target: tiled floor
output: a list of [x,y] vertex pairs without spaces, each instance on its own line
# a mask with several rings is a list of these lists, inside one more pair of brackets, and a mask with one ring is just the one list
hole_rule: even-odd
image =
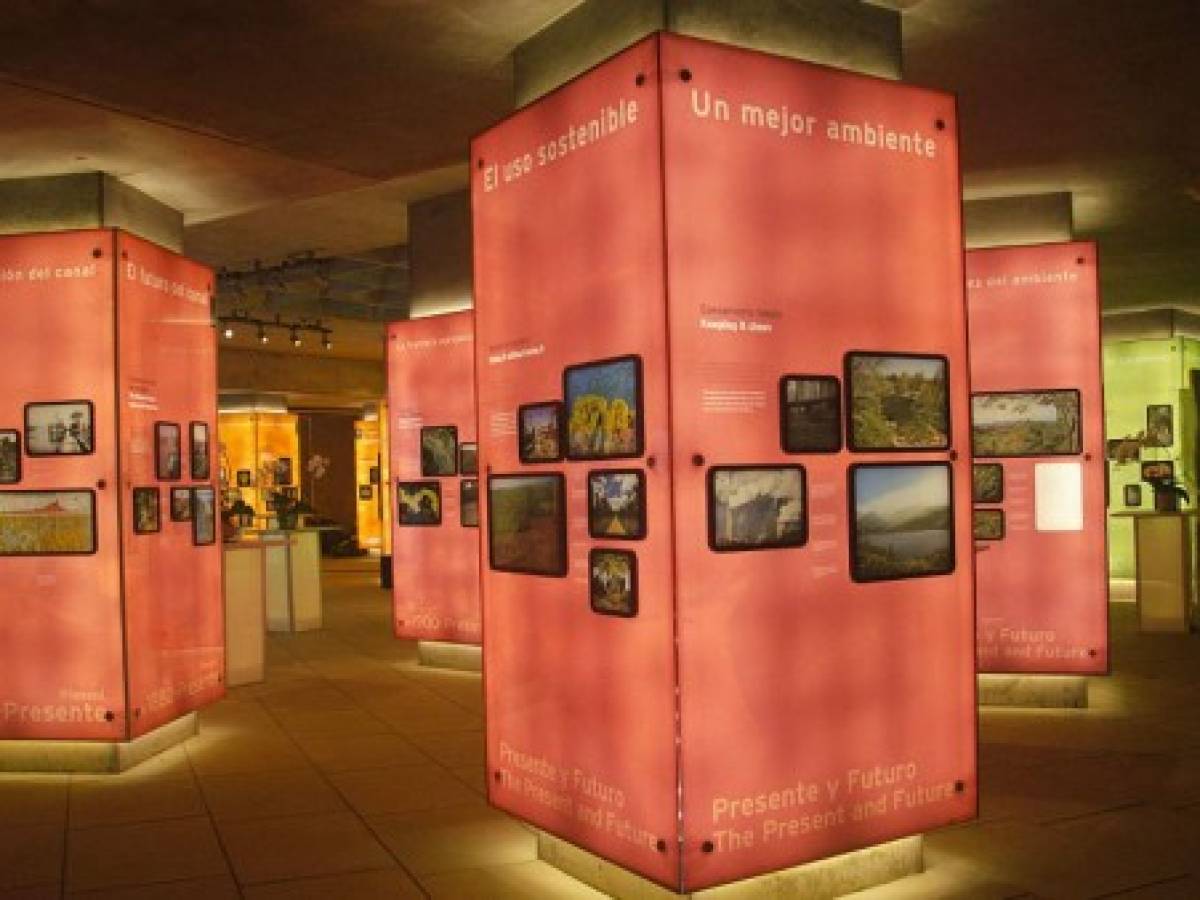
[[[204,900],[298,898],[565,898],[602,896],[535,860],[534,836],[520,824],[488,808],[483,798],[481,694],[478,675],[427,670],[417,666],[414,645],[390,638],[387,594],[375,587],[375,566],[339,561],[326,574],[326,630],[270,639],[268,680],[240,690],[202,714],[200,736],[121,776],[0,776],[0,900],[62,897]],[[980,821],[930,834],[926,840],[927,873],[855,896],[861,900],[1120,897],[1141,900],[1200,897],[1200,638],[1136,635],[1129,606],[1114,606],[1115,677],[1092,682],[1093,707],[1085,711],[984,711],[980,752],[982,804]]]

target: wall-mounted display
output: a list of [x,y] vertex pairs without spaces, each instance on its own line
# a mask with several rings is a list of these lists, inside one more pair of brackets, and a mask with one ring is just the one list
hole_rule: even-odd
[[554,474],[488,476],[488,534],[490,567],[495,570],[564,578],[568,571],[564,476],[560,474]]
[[1175,473],[1174,462],[1170,460],[1160,460],[1156,461],[1144,461],[1141,465],[1141,480],[1148,482],[1159,481],[1173,479]]
[[557,401],[521,405],[518,410],[518,457],[522,463],[551,462],[561,460],[564,454],[563,439],[563,405]]
[[626,356],[567,367],[563,376],[567,438],[567,456],[571,459],[629,458],[641,456],[643,444],[642,399],[642,366],[640,357]]
[[440,482],[433,480],[428,481],[398,481],[396,486],[397,504],[397,524],[403,526],[435,526],[441,524],[442,514],[441,489]]
[[161,480],[179,480],[182,476],[182,458],[181,429],[177,423],[165,422],[155,422],[155,447],[156,477]]
[[369,469],[369,483],[373,485],[377,485],[381,484],[381,470],[380,466],[371,466]]
[[850,469],[850,505],[852,517],[851,546],[851,573],[854,581],[867,582],[947,574],[954,570],[953,514],[950,466],[942,463],[916,464],[855,464]]
[[177,522],[191,521],[192,515],[192,489],[187,487],[173,486],[170,490],[170,517],[172,521]]
[[94,406],[89,400],[60,402],[30,403],[25,406],[25,452],[30,457],[65,455],[86,455],[94,452]]
[[637,559],[635,552],[623,550],[594,548],[589,553],[590,606],[593,611],[600,614],[630,618],[636,616],[638,607]]
[[786,375],[780,381],[781,438],[783,452],[792,453],[821,452],[837,452],[842,446],[841,403],[840,381],[832,376]]
[[973,538],[977,541],[992,541],[1004,539],[1005,531],[1005,520],[1004,511],[997,509],[975,509],[973,513],[972,523],[973,527]]
[[161,525],[160,493],[158,487],[134,487],[133,492],[133,529],[135,534],[150,534],[160,532]]
[[459,474],[468,476],[472,476],[478,474],[477,449],[477,443],[473,442],[465,442],[460,445],[459,452]]
[[709,547],[718,551],[760,550],[803,546],[807,539],[807,519],[804,470],[799,465],[776,466],[745,466],[713,467],[708,474]]
[[612,539],[640,539],[646,537],[645,476],[642,470],[614,470],[595,470],[588,473],[588,529],[590,537]]
[[1141,507],[1143,503],[1142,484],[1129,484],[1124,486],[1124,504],[1128,507]]
[[294,474],[293,460],[289,457],[280,457],[276,460],[275,467],[275,484],[278,486],[289,486],[293,484]]
[[422,477],[454,476],[457,472],[458,439],[456,426],[427,426],[420,429],[420,441],[421,471]]
[[1071,455],[1081,452],[1080,425],[1080,394],[1078,390],[1049,390],[1039,391],[978,393],[971,395],[973,452],[976,457],[1005,457]]
[[197,545],[206,545],[216,543],[216,490],[210,486],[198,486],[193,488],[192,509],[193,543]]
[[856,451],[898,451],[943,450],[950,446],[948,361],[943,356],[893,353],[851,352],[846,355],[845,365],[850,449]]
[[95,493],[89,490],[65,490],[61,491],[0,491],[0,556],[53,555],[83,555],[96,553]]
[[208,424],[203,422],[190,422],[190,467],[191,479],[199,481],[207,480],[211,475],[209,428]]
[[359,499],[363,501],[369,501],[373,499],[374,495],[374,486],[370,484],[359,485],[358,492]]
[[253,482],[251,470],[238,470],[236,474],[236,482],[238,487],[251,487]]
[[463,479],[460,484],[460,524],[464,527],[479,527],[478,483],[478,479]]
[[989,504],[1003,502],[1004,496],[1004,483],[1003,466],[998,463],[973,464],[972,473],[972,486],[973,502]]
[[1173,425],[1173,410],[1171,404],[1154,404],[1146,406],[1146,419],[1145,446],[1170,447],[1174,444]]
[[17,484],[21,479],[21,439],[20,432],[15,429],[2,429],[0,433],[0,484]]

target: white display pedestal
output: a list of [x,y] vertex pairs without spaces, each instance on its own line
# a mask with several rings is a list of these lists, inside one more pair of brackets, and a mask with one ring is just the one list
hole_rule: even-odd
[[423,666],[470,672],[482,672],[482,646],[440,641],[419,640],[417,644],[419,662]]
[[239,541],[225,544],[224,585],[226,655],[226,686],[231,687],[263,681],[265,676],[266,574],[265,554],[275,541]]
[[294,632],[320,629],[323,625],[322,594],[320,575],[321,558],[319,532],[315,529],[259,531],[259,540],[272,545],[265,550],[266,599],[267,627],[270,632]]
[[1086,676],[1074,675],[1006,674],[984,674],[978,675],[978,705],[983,706],[1034,708],[1088,708],[1088,680]]

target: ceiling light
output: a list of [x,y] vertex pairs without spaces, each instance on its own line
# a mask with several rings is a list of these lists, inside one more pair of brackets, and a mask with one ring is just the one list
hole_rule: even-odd
[[294,347],[301,347],[302,342],[298,331],[294,326],[290,333],[290,338],[291,342]]
[[326,334],[322,340],[322,348],[328,351],[332,349],[332,341],[330,335]]
[[227,324],[224,329],[223,335],[225,339],[232,339],[234,336],[234,330],[232,326]]

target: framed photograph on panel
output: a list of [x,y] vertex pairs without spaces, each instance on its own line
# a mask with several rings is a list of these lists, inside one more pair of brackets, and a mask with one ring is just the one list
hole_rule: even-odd
[[563,426],[563,405],[557,401],[521,405],[518,409],[518,455],[521,463],[538,463],[560,461],[564,455]]
[[561,473],[544,474],[496,475],[487,477],[489,517],[488,541],[490,566],[493,570],[552,577],[565,577],[568,571],[565,480]]
[[458,443],[456,426],[427,426],[420,429],[421,473],[423,477],[435,477],[452,476],[457,474],[457,465]]
[[955,569],[954,520],[951,466],[944,463],[896,463],[892,464],[856,464],[851,466],[849,476],[851,524],[850,541],[851,577],[855,582],[870,582],[949,574]]
[[170,490],[170,517],[173,522],[181,522],[192,521],[192,489],[187,487],[173,486]]
[[974,509],[972,521],[973,529],[973,538],[977,541],[991,541],[1002,540],[1005,535],[1005,522],[1004,511],[997,509]]
[[460,525],[464,527],[479,527],[478,479],[465,479],[460,482]]
[[155,445],[156,477],[160,480],[178,480],[182,479],[181,432],[179,424],[168,422],[156,422],[155,427]]
[[971,397],[972,439],[973,454],[977,457],[1013,457],[1075,455],[1081,452],[1080,395],[1078,389],[1036,391],[977,393]]
[[0,434],[0,485],[18,484],[21,479],[21,436],[18,429],[1,429]]
[[948,361],[944,356],[901,353],[851,352],[845,356],[845,379],[847,395],[849,446],[852,451],[865,452],[946,450],[950,445]]
[[1124,493],[1124,505],[1127,507],[1141,507],[1143,503],[1142,484],[1129,484],[1124,486],[1123,495]]
[[708,532],[710,548],[715,551],[744,551],[800,547],[807,542],[807,519],[805,473],[802,466],[740,465],[710,468],[708,475]]
[[251,470],[238,470],[236,474],[236,483],[239,488],[244,487],[251,487],[253,482],[252,474]]
[[209,429],[208,423],[192,421],[190,425],[190,474],[192,480],[201,481],[206,480],[211,476]]
[[381,484],[381,467],[377,465],[369,468],[369,483],[373,485],[377,485]]
[[631,469],[592,470],[588,474],[588,530],[591,538],[637,540],[646,537],[646,523],[645,476],[643,470]]
[[469,476],[477,475],[478,471],[477,450],[477,443],[473,442],[469,442],[460,444],[459,453],[459,474]]
[[997,463],[983,463],[972,465],[972,491],[974,503],[991,504],[1004,502],[1004,481],[1002,464]]
[[215,488],[209,486],[199,486],[193,488],[193,497],[192,506],[193,544],[198,545],[209,545],[216,542],[216,525],[217,517]]
[[133,492],[133,530],[135,534],[145,534],[158,533],[161,529],[160,494],[158,487],[134,487]]
[[633,551],[602,548],[594,548],[589,551],[589,565],[590,605],[592,610],[598,614],[629,618],[636,617],[638,605],[637,557]]
[[364,501],[371,501],[374,497],[374,486],[370,484],[360,485],[358,491],[359,500]]
[[439,526],[442,520],[442,503],[440,482],[433,480],[427,481],[398,481],[396,486],[397,508],[397,525],[402,526]]
[[780,380],[781,445],[784,453],[808,453],[837,452],[842,448],[841,397],[840,381],[834,376],[785,375]]
[[66,455],[86,455],[94,452],[94,408],[91,401],[63,401],[27,404],[24,411],[25,427],[25,454],[31,457],[42,457]]
[[95,492],[90,490],[67,490],[33,491],[19,490],[15,491],[0,491],[0,556],[77,555],[93,555],[97,549],[96,510]]
[[1161,460],[1157,461],[1145,461],[1141,463],[1141,480],[1148,482],[1159,481],[1173,479],[1175,473],[1174,462],[1170,460]]
[[567,439],[566,454],[569,459],[603,459],[640,457],[643,451],[642,364],[639,356],[625,356],[566,367],[563,376],[565,408],[564,414]]
[[293,484],[294,473],[293,460],[289,457],[281,457],[276,460],[275,467],[275,484],[278,486],[289,486]]
[[1173,407],[1169,404],[1156,404],[1146,406],[1146,419],[1145,446],[1170,447],[1174,444],[1173,425]]

